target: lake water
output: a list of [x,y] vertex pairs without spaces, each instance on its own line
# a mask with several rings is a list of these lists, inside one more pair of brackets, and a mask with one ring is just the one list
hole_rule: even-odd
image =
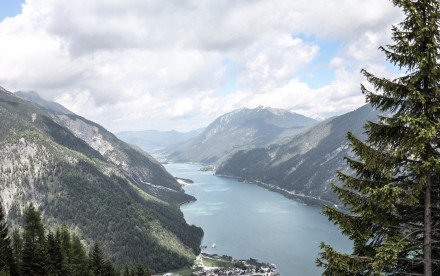
[[[214,176],[212,172],[203,172],[199,170],[200,166],[185,164],[168,164],[164,166],[172,175],[193,180],[194,184],[184,187],[187,193],[196,197],[198,201],[180,207],[187,222],[202,227],[205,234],[201,245],[207,245],[205,252],[230,255],[235,258],[244,259],[255,258],[262,262],[275,263],[281,276],[297,276],[320,275],[323,269],[315,267],[315,260],[319,251],[319,242],[324,241],[340,251],[350,252],[352,243],[338,232],[337,227],[328,221],[326,217],[320,214],[321,208],[308,206],[253,184],[242,183],[233,179]],[[212,243],[216,243],[216,247],[212,248]]]

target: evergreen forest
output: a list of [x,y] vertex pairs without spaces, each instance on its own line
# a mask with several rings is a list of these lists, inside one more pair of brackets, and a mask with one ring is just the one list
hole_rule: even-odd
[[40,212],[31,204],[24,213],[24,225],[23,229],[15,228],[9,233],[3,210],[0,203],[0,276],[41,275],[80,276],[84,275],[105,276],[115,276],[119,275],[130,276],[149,276],[153,274],[149,267],[146,267],[139,261],[133,264],[126,263],[123,267],[116,266],[113,262],[106,258],[98,242],[94,242],[88,253],[83,242],[77,234],[69,230],[65,224],[55,229],[45,229],[42,220]]

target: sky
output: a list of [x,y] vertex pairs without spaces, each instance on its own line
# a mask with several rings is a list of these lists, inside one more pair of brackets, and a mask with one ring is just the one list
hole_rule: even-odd
[[260,105],[281,108],[315,118],[323,119],[351,111],[365,104],[365,100],[360,90],[360,82],[368,85],[359,70],[363,68],[379,76],[394,77],[400,73],[387,63],[384,55],[377,47],[391,44],[391,26],[403,20],[402,12],[386,0],[99,0],[0,0],[0,86],[10,91],[35,91],[47,100],[56,101],[76,113],[100,124],[113,132],[150,129],[187,131],[206,126],[219,116],[238,108],[254,108]]

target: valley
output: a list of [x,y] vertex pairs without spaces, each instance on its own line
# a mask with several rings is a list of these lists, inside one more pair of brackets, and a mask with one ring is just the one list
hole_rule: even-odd
[[[329,205],[340,204],[335,193],[330,189],[330,183],[339,184],[335,174],[337,170],[348,171],[343,156],[352,156],[349,143],[346,138],[347,132],[351,132],[361,139],[365,139],[363,126],[369,121],[377,121],[378,112],[369,105],[365,105],[354,111],[319,122],[301,115],[290,113],[284,110],[261,107],[237,110],[219,117],[207,127],[204,131],[187,141],[176,144],[169,142],[168,155],[165,150],[155,156],[163,161],[199,164],[203,166],[202,170],[213,171],[217,176],[230,177],[242,181],[259,185],[310,205],[320,206],[324,203]],[[164,143],[170,140],[163,138]]]
[[[289,275],[293,269],[315,274],[319,270],[312,265],[318,249],[318,240],[336,239],[345,251],[350,246],[330,224],[319,213],[319,208],[302,205],[290,198],[312,205],[338,204],[328,187],[335,170],[344,165],[339,161],[344,154],[349,154],[344,132],[351,130],[359,134],[366,119],[374,120],[376,114],[368,105],[344,115],[319,122],[300,115],[265,107],[239,110],[220,117],[205,129],[191,132],[184,137],[176,132],[154,133],[169,152],[162,149],[154,154],[171,162],[175,160],[178,150],[187,145],[185,162],[199,163],[205,166],[173,163],[162,165],[151,156],[140,149],[143,135],[153,132],[121,133],[136,145],[126,144],[99,125],[79,116],[59,105],[44,100],[35,93],[21,92],[16,94],[34,104],[24,101],[3,90],[2,115],[17,118],[4,127],[15,132],[3,131],[2,167],[4,186],[1,193],[7,215],[12,225],[20,227],[19,218],[26,202],[32,202],[45,214],[44,219],[49,226],[55,226],[62,222],[79,231],[87,241],[97,238],[97,231],[104,231],[99,240],[105,252],[112,252],[109,259],[127,263],[147,248],[168,248],[175,252],[171,258],[157,252],[147,255],[143,262],[155,271],[181,267],[191,262],[199,252],[199,245],[217,243],[216,247],[204,249],[209,253],[219,253],[241,258],[255,258],[277,264],[282,275]],[[129,234],[132,238],[142,236],[142,243],[136,245],[127,238],[109,247],[109,243],[118,232],[117,228]],[[209,162],[201,162],[200,154],[215,156],[214,151],[223,152],[223,156]],[[298,246],[310,250],[309,254],[281,253]],[[308,216],[305,232],[298,227],[297,217]],[[286,256],[303,259],[297,262],[283,261]],[[117,246],[129,245],[131,256]],[[134,232],[126,227],[135,227],[149,232]],[[246,231],[251,226],[256,236],[250,237]],[[208,167],[216,168],[214,177],[212,170],[203,171]],[[301,238],[305,244],[300,245],[295,237]],[[307,231],[311,238],[304,239]],[[231,213],[227,210],[240,210]],[[99,228],[90,228],[93,224]],[[237,235],[241,231],[245,236]]]
[[0,276],[180,276],[425,275],[440,275],[440,0],[329,1],[325,0],[191,1],[130,0],[92,1],[3,0],[0,9]]

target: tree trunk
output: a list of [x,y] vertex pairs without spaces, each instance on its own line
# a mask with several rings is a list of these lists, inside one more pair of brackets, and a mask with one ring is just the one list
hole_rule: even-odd
[[423,247],[424,261],[423,259],[424,267],[424,276],[432,276],[432,267],[431,244],[431,189],[431,177],[429,173],[425,185],[425,191],[424,214],[424,243]]

